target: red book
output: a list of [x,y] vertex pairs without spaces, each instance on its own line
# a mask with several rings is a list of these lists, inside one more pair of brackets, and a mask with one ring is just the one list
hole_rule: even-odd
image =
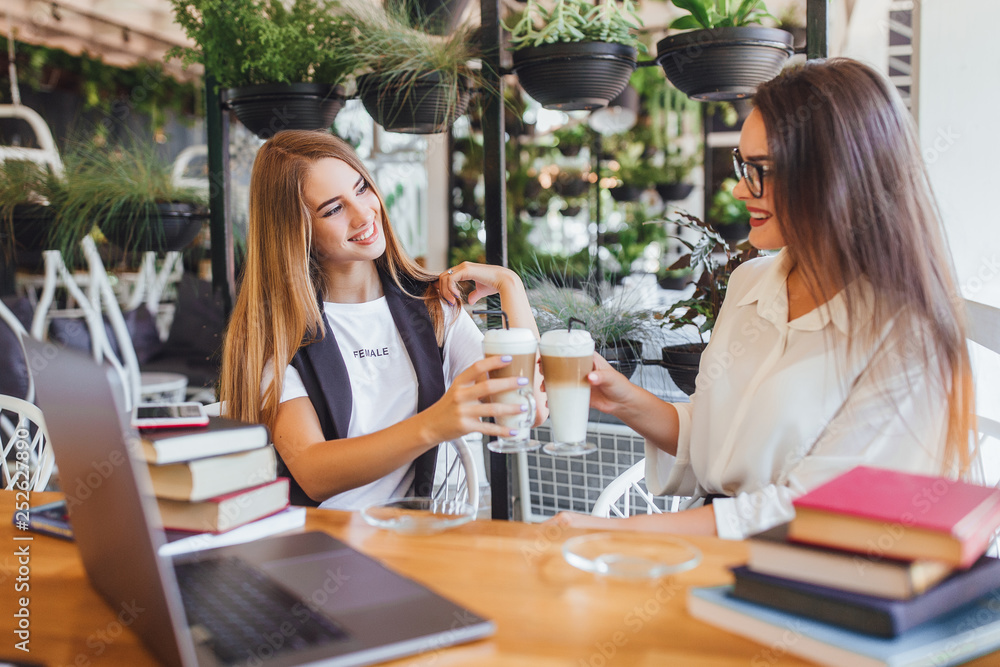
[[236,491],[198,502],[157,498],[163,527],[167,529],[202,532],[221,533],[273,514],[289,506],[289,479],[283,477],[261,485]]
[[961,568],[969,567],[985,552],[1000,523],[1000,490],[945,478],[912,474],[891,470],[859,466],[794,500],[796,515],[789,525],[788,539],[863,553],[873,558],[922,559],[939,560]]

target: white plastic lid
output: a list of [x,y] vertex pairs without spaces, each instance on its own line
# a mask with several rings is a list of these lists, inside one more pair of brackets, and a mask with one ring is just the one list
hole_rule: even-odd
[[540,347],[543,354],[547,356],[582,356],[594,352],[594,342],[589,332],[582,329],[562,330],[552,330],[544,332],[541,337]]

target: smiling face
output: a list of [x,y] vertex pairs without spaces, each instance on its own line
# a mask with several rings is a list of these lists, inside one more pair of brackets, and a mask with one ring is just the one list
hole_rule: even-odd
[[312,216],[312,250],[323,264],[333,264],[375,260],[385,252],[386,242],[382,227],[382,209],[380,201],[371,185],[348,163],[336,158],[322,158],[315,163],[307,173],[303,183],[303,197]]
[[[740,179],[732,194],[738,199],[744,202],[750,215],[751,230],[748,239],[753,246],[762,250],[780,249],[786,245],[774,212],[774,182],[772,173],[765,173],[762,198],[753,198],[744,179]],[[768,147],[766,129],[761,115],[755,108],[743,124],[739,144],[740,153],[746,162],[773,169],[773,165]]]

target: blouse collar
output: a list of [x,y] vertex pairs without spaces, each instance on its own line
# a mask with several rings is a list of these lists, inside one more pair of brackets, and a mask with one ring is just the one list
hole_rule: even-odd
[[[783,248],[768,265],[760,279],[750,288],[737,305],[744,306],[756,302],[758,315],[776,326],[805,331],[820,331],[831,323],[843,334],[848,334],[848,320],[847,305],[843,290],[839,292],[829,301],[792,321],[788,321],[787,279],[792,267],[792,262],[787,250]],[[873,291],[867,280],[862,279],[852,283],[859,288],[859,321],[863,321],[871,311]]]

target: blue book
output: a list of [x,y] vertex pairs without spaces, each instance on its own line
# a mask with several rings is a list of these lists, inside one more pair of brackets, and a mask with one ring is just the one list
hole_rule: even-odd
[[894,637],[914,627],[971,602],[1000,587],[1000,560],[984,556],[967,570],[956,572],[921,595],[905,600],[888,599],[784,578],[757,572],[745,567],[733,568],[735,583],[733,593],[735,597],[867,634],[884,637]]
[[690,588],[687,600],[688,611],[695,618],[765,645],[758,656],[769,664],[776,662],[784,655],[791,654],[831,667],[942,667],[959,664],[1000,649],[1000,589],[973,602],[891,639],[873,637],[735,598],[732,594],[732,585],[708,588]]

